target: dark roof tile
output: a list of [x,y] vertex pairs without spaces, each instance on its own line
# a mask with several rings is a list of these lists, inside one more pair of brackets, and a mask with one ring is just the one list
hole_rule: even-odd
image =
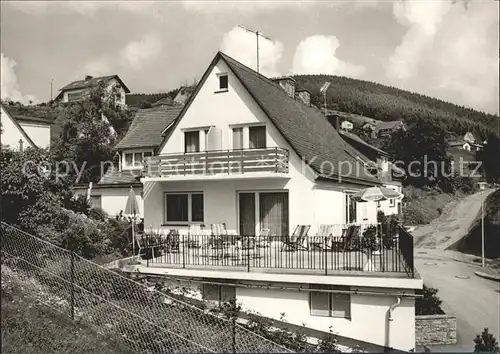
[[124,89],[126,93],[129,93],[130,91],[127,87],[122,81],[119,77],[118,75],[107,75],[109,76],[96,77],[86,80],[80,80],[72,82],[69,84],[60,89],[61,92],[69,90],[80,89],[92,87],[96,86],[101,82],[106,82],[112,79],[117,79]]
[[120,185],[141,184],[140,179],[142,175],[141,170],[128,170],[120,171],[112,167],[107,170],[107,171],[101,178],[97,184],[100,185]]

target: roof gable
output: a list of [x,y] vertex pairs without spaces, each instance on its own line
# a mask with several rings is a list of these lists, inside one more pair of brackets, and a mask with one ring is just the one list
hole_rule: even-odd
[[19,123],[9,112],[5,107],[4,105],[0,105],[1,109],[5,114],[6,117],[11,120],[14,125],[19,131],[21,134],[31,146],[32,147],[37,147],[37,146],[25,131]]
[[[321,112],[312,107],[306,106],[302,102],[292,99],[280,86],[269,79],[222,53],[218,52],[208,67],[193,93],[189,98],[170,132],[174,131],[207,79],[213,68],[219,60],[223,60],[276,128],[285,140],[297,154],[302,159],[321,177],[352,179],[359,181],[374,183],[380,183],[377,179],[362,168],[358,159],[362,154],[345,142],[330,124]],[[161,150],[172,133],[166,135],[160,148]]]
[[[102,82],[106,83],[113,79],[116,79],[126,92],[124,93],[130,93],[130,91],[126,85],[123,82],[118,75],[107,75],[109,76],[96,77],[86,80],[79,80],[72,82],[59,90],[62,92],[77,89],[81,89],[85,88],[94,87]],[[60,93],[58,96],[59,97]]]

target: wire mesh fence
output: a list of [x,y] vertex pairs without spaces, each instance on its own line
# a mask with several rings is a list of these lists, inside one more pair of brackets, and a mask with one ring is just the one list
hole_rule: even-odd
[[83,321],[103,334],[118,338],[135,351],[141,353],[243,353],[276,353],[291,352],[290,350],[255,333],[232,321],[217,316],[143,285],[78,256],[74,253],[56,246],[2,222],[1,227],[1,248],[2,276],[22,283],[25,290],[47,305],[73,318]]

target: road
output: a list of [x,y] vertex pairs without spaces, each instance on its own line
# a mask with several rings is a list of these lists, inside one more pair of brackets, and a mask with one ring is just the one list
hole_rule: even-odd
[[[429,225],[418,227],[412,232],[415,239],[415,264],[426,285],[438,289],[438,295],[443,302],[443,306],[449,311],[457,316],[457,345],[435,346],[429,347],[433,352],[442,351],[471,351],[474,345],[473,338],[487,326],[499,341],[500,337],[500,283],[478,277],[473,273],[484,269],[472,262],[476,257],[445,249],[466,235],[471,224],[475,219],[481,207],[481,198],[479,192],[452,204],[443,214]],[[494,190],[488,190],[484,192],[484,198]]]

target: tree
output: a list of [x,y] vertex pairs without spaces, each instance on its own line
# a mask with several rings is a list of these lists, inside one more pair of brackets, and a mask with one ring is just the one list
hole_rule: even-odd
[[441,314],[443,313],[440,307],[442,303],[442,301],[437,295],[438,290],[434,288],[429,288],[424,284],[422,290],[417,291],[417,294],[424,296],[420,298],[420,297],[415,300],[415,309],[416,315],[428,315]]
[[424,186],[441,184],[449,173],[451,166],[451,161],[447,153],[448,149],[447,138],[447,134],[443,129],[425,121],[419,120],[405,131],[401,130],[394,133],[391,138],[385,144],[384,149],[391,154],[399,167],[404,167],[408,177],[406,183],[420,187]]
[[474,340],[475,345],[474,352],[481,353],[499,353],[499,347],[495,337],[491,334],[489,332],[488,328],[485,328],[481,335],[477,334]]
[[500,157],[500,140],[495,134],[490,134],[487,139],[482,151],[478,151],[477,156],[478,160],[482,162],[484,172],[488,182],[495,183],[500,183],[500,165],[499,161]]

